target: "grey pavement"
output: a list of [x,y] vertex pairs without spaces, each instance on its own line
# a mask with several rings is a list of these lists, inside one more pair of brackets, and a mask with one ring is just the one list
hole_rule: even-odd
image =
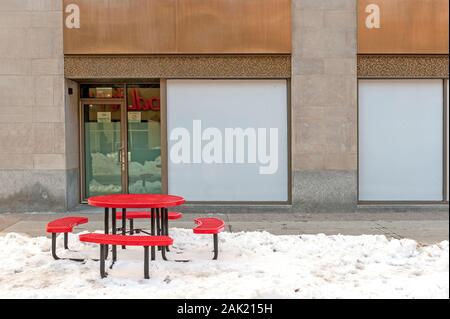
[[[171,222],[171,227],[190,228],[194,226],[194,218],[204,216],[216,216],[226,221],[228,231],[232,232],[247,231],[266,231],[278,235],[294,235],[323,233],[327,235],[365,235],[370,234],[385,235],[390,238],[408,238],[413,239],[424,245],[437,243],[449,239],[449,212],[426,212],[380,213],[372,212],[344,213],[279,213],[247,214],[186,214],[182,220]],[[0,214],[0,235],[13,232],[35,236],[45,236],[45,226],[50,220],[69,215],[85,216],[89,217],[89,223],[77,229],[91,231],[103,229],[103,211],[85,206],[67,214],[43,213],[12,213]],[[149,222],[137,221],[135,228],[149,228]]]

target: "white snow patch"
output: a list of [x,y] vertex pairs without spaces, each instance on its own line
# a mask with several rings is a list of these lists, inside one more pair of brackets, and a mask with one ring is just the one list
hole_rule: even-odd
[[[51,241],[45,237],[31,238],[12,233],[0,237],[0,298],[449,298],[449,242],[445,241],[431,246],[421,247],[413,240],[390,240],[383,236],[327,236],[323,235],[277,236],[264,232],[221,233],[219,237],[220,256],[218,261],[212,261],[212,236],[194,235],[191,230],[171,229],[175,244],[168,255],[170,259],[191,259],[190,263],[164,262],[157,254],[157,261],[150,263],[151,280],[143,280],[143,249],[139,247],[128,247],[126,251],[118,248],[118,261],[105,280],[100,279],[98,262],[90,261],[83,264],[69,261],[54,261],[50,255]],[[71,235],[69,246],[78,253],[62,251],[62,235],[58,239],[58,254],[65,256],[98,258],[99,250],[98,245],[79,243],[77,235]]]

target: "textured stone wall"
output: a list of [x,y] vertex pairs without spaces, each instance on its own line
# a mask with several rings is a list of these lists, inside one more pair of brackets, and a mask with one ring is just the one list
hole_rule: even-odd
[[293,64],[292,91],[294,134],[293,138],[294,170],[310,170],[335,169],[352,170],[356,169],[356,130],[357,126],[356,97],[357,88],[356,73],[356,0],[294,0]]
[[162,56],[65,56],[65,74],[67,78],[76,79],[107,79],[172,78],[289,78],[291,74],[291,60],[289,55],[215,55],[184,55]]
[[358,77],[363,78],[445,78],[449,77],[449,55],[358,55]]
[[292,155],[294,175],[293,188],[294,208],[298,210],[316,211],[343,210],[347,211],[356,208],[357,134],[357,0],[293,0],[293,43],[292,66]]
[[23,210],[39,211],[53,209],[64,209],[66,205],[66,177],[64,87],[63,63],[62,14],[62,0],[0,0],[0,181],[0,211]]

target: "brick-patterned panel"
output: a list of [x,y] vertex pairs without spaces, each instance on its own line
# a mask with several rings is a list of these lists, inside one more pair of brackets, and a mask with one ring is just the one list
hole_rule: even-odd
[[358,58],[358,77],[361,78],[449,78],[449,55],[360,55]]
[[124,79],[159,78],[291,78],[291,57],[287,55],[253,55],[249,56],[102,56],[98,57],[86,56],[65,56],[65,78],[78,79],[111,79],[120,78]]

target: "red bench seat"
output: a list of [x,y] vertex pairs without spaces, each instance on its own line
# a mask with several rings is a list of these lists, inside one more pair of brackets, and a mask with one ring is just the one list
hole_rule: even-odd
[[[62,259],[57,256],[56,251],[56,235],[59,233],[64,233],[64,249],[68,250],[68,233],[72,232],[74,227],[79,225],[88,223],[88,218],[84,217],[65,217],[50,222],[47,224],[46,231],[52,234],[52,255],[55,260]],[[76,259],[71,259],[69,260],[80,261],[82,260]]]
[[[107,274],[105,270],[105,262],[107,254],[108,245],[113,245],[140,246],[144,247],[144,275],[145,279],[149,279],[149,247],[152,247],[152,260],[153,258],[156,246],[161,247],[169,246],[173,244],[173,239],[168,236],[133,236],[109,234],[95,234],[91,233],[89,234],[84,234],[79,236],[80,242],[95,243],[100,244],[100,272],[101,278],[105,278]],[[166,250],[162,249],[163,258]]]
[[47,232],[50,233],[67,233],[72,232],[74,227],[79,225],[88,223],[88,218],[82,217],[66,217],[64,218],[58,219],[51,222],[47,224]]
[[173,244],[173,239],[167,236],[130,236],[107,234],[84,234],[79,236],[79,240],[82,242],[95,243],[105,245],[114,245],[137,246],[149,247],[154,246],[169,246]]
[[194,220],[196,221],[195,222],[198,226],[195,228],[193,230],[195,234],[217,234],[223,231],[224,231],[225,225],[224,221],[216,218],[198,218]]
[[214,254],[213,260],[217,260],[218,256],[218,233],[224,231],[225,225],[224,221],[217,218],[198,218],[194,220],[198,226],[193,229],[194,234],[213,234]]

